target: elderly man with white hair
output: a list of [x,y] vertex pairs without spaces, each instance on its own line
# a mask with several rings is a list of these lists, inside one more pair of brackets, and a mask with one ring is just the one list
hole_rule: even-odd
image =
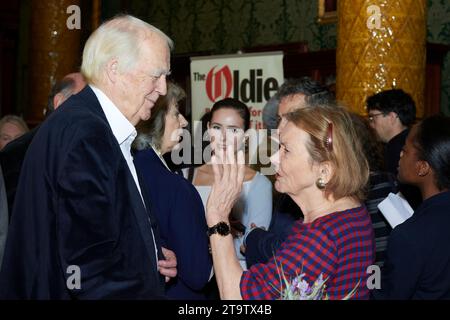
[[149,202],[140,184],[130,151],[130,146],[136,135],[135,125],[141,120],[149,119],[152,107],[159,96],[166,94],[166,77],[170,71],[170,52],[173,42],[158,29],[136,18],[127,15],[117,17],[103,24],[89,38],[84,49],[81,71],[88,84],[79,94],[72,96],[54,112],[42,125],[31,143],[24,161],[17,191],[0,278],[0,299],[155,299],[164,298],[164,276],[174,277],[176,273],[176,258],[172,252],[161,247],[159,235]]

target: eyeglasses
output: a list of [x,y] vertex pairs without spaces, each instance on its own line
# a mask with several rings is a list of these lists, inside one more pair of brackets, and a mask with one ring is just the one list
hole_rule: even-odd
[[369,114],[368,116],[369,122],[373,122],[375,117],[382,115],[385,116],[384,113],[378,113],[376,114]]

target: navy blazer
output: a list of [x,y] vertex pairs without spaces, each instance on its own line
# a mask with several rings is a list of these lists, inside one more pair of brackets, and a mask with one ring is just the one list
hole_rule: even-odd
[[[108,123],[105,115],[92,89],[88,86],[78,94],[71,97],[42,124],[29,147],[21,170],[0,279],[0,298],[13,299],[67,299],[72,298],[105,299],[155,299],[164,297],[164,280],[157,270],[154,242],[151,231],[153,225],[155,238],[159,247],[157,228],[146,208],[150,211],[149,202],[145,207],[118,143]],[[80,273],[80,289],[74,288],[77,266]]]
[[257,263],[266,263],[271,258],[288,236],[295,222],[303,216],[301,210],[295,202],[286,194],[279,194],[275,207],[272,214],[272,219],[268,231],[258,228],[253,229],[247,236],[245,243],[246,245],[245,257],[248,268]]
[[4,181],[7,194],[7,198],[10,218],[19,178],[21,169],[27,150],[39,127],[35,127],[35,128],[16,139],[13,140],[6,145],[0,152],[0,163],[3,169]]
[[408,220],[394,228],[389,239],[385,267],[381,271],[381,289],[371,291],[374,299],[393,299],[397,300],[410,299],[450,299],[450,251],[449,247],[450,241],[450,192],[446,191],[438,194],[424,201]]
[[164,246],[174,251],[177,257],[178,276],[167,285],[167,296],[171,299],[206,299],[203,289],[208,282],[212,266],[212,261],[208,249],[208,238],[206,234],[207,227],[204,209],[201,198],[193,185],[182,176],[168,170],[155,152],[151,149],[136,152],[134,159],[136,168],[142,178],[155,212]]

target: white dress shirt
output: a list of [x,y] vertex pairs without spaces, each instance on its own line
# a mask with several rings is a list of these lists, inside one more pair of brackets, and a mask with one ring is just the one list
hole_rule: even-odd
[[[136,129],[105,94],[98,88],[90,84],[91,88],[99,101],[114,135],[118,143],[132,175],[144,206],[145,208],[145,203],[142,196],[142,192],[139,184],[137,174],[131,153],[131,145],[137,135]],[[156,261],[158,261],[158,257],[156,243],[152,228],[151,231],[155,247]]]

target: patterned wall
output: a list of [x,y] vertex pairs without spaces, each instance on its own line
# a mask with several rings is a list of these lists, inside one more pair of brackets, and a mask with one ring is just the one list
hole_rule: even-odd
[[309,0],[156,0],[152,1],[130,0],[129,5],[129,12],[134,14],[157,26],[169,34],[176,42],[175,52],[179,53],[195,51],[212,51],[218,53],[228,53],[237,51],[242,47],[266,44],[272,44],[307,40],[312,51],[324,48],[334,48],[336,44],[336,25],[321,25],[316,23],[317,1]]
[[[447,0],[428,0],[428,23],[427,37],[429,42],[446,44],[450,46],[450,2]],[[442,75],[441,109],[445,114],[450,115],[450,54],[448,52],[444,63],[444,67]]]
[[[159,27],[175,40],[175,53],[181,53],[197,51],[211,51],[215,53],[232,53],[243,47],[267,44],[307,41],[311,51],[336,47],[336,24],[323,25],[316,23],[317,13],[317,1],[313,0],[155,0],[151,1],[135,0],[128,0],[129,12]],[[428,0],[428,41],[450,45],[450,0]],[[450,116],[450,53],[445,59],[445,68],[443,72],[442,110]]]

